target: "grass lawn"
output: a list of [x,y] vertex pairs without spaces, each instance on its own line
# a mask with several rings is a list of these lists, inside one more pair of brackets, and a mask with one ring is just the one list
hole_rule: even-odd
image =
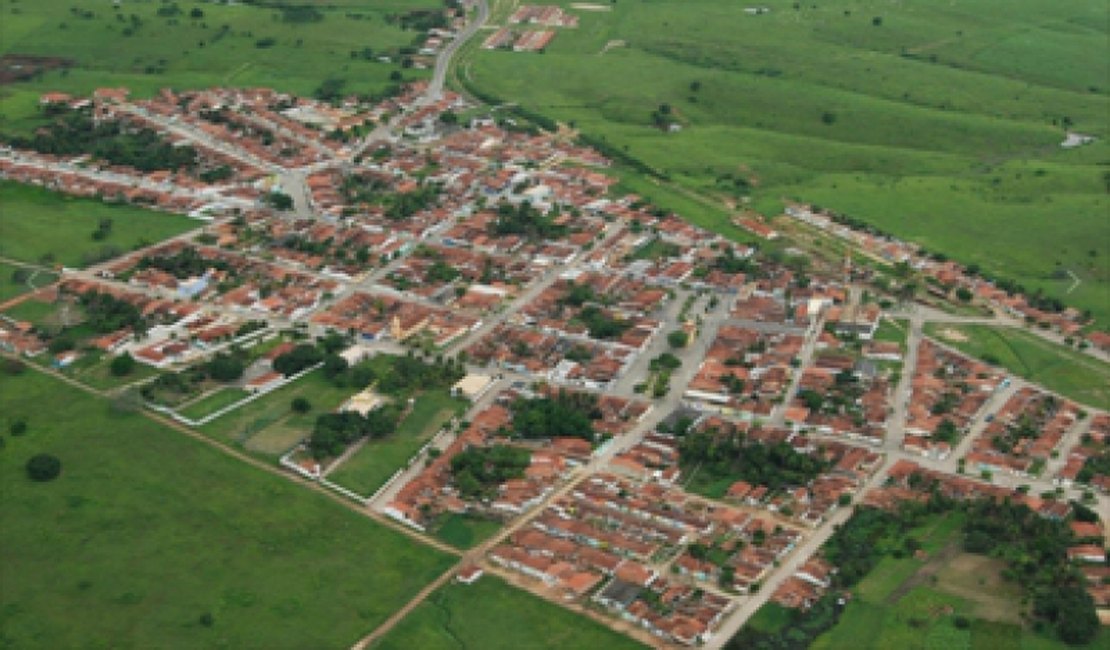
[[[622,187],[647,197],[701,225],[738,237],[728,219],[744,202],[772,217],[781,211],[784,198],[806,200],[866,220],[894,234],[1060,297],[1109,323],[1110,241],[1105,235],[1108,204],[1101,166],[1108,152],[1108,59],[1088,55],[1105,47],[1105,7],[1092,0],[1064,0],[1049,4],[1033,0],[894,3],[878,0],[851,0],[830,4],[770,1],[765,14],[748,15],[726,0],[624,0],[605,11],[576,11],[571,0],[557,1],[580,19],[577,29],[561,29],[542,55],[467,47],[454,73],[472,87],[571,125],[666,174],[665,184],[622,174]],[[1072,150],[1061,149],[1065,126],[1099,137],[1096,143]],[[657,128],[652,115],[663,113],[683,128],[677,133]],[[1083,278],[1082,286],[1066,296],[1071,280],[1065,269]]]
[[903,319],[891,319],[885,318],[881,320],[872,340],[898,343],[904,354],[906,351],[906,343],[909,333],[909,325],[907,320]]
[[[179,215],[153,211],[129,205],[108,204],[90,199],[70,197],[35,187],[0,180],[0,256],[28,262],[56,263],[71,267],[87,266],[91,261],[109,258],[142,246],[154,243],[185,231],[201,227],[202,222]],[[94,241],[91,236],[102,219],[112,219],[111,234],[104,240]]]
[[221,409],[236,403],[251,395],[243,389],[233,387],[225,387],[198,400],[192,402],[176,412],[193,420],[198,420]]
[[[27,269],[5,262],[0,261],[0,302],[6,301],[30,291],[34,288],[40,288],[49,284],[56,280],[57,276],[51,272]],[[26,280],[17,281],[15,276],[24,274],[28,276]]]
[[495,534],[504,524],[495,520],[457,514],[449,514],[431,531],[437,538],[461,550],[466,550],[478,545]]
[[993,364],[1002,366],[1017,375],[1080,402],[1103,409],[1110,409],[1110,365],[1077,351],[1047,341],[1021,329],[978,325],[928,324],[926,333],[951,346]]
[[514,588],[495,576],[486,575],[470,586],[452,582],[433,594],[372,647],[376,650],[432,650],[466,648],[481,648],[485,650],[546,650],[598,648],[618,650],[644,647],[638,643],[591,620],[543,600],[529,593]]
[[[136,414],[112,413],[108,402],[71,389],[55,380],[28,369],[21,377],[0,376],[0,418],[5,444],[0,456],[0,571],[5,579],[0,595],[0,634],[6,647],[257,648],[345,648],[377,625],[454,561],[297,485],[262,472]],[[32,483],[23,468],[30,456],[44,452],[56,455],[63,464],[62,475],[51,483]],[[26,416],[29,430],[21,438],[6,435],[8,420]],[[205,613],[213,619],[210,627],[199,622]]]
[[[317,414],[333,410],[356,391],[349,388],[339,388],[326,379],[321,370],[316,370],[293,382],[208,423],[200,428],[202,432],[222,440],[232,442],[254,452],[273,457],[280,456],[310,434]],[[306,397],[313,409],[304,415],[292,412],[291,403],[295,397]]]
[[424,393],[417,398],[412,410],[400,424],[394,434],[382,439],[369,441],[334,472],[329,475],[329,479],[362,495],[369,496],[379,488],[399,469],[452,417],[465,409],[465,402],[452,398],[446,390],[436,390]]

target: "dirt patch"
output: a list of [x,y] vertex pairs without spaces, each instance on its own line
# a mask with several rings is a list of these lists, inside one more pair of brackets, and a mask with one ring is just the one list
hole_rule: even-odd
[[937,575],[936,589],[963,598],[976,604],[975,615],[981,618],[999,622],[1021,624],[1021,587],[1002,578],[1002,573],[1006,567],[1005,562],[982,555],[961,553],[949,561]]
[[591,3],[573,3],[569,6],[574,9],[589,11],[607,12],[611,10],[611,6]]
[[73,65],[73,60],[59,57],[53,57],[15,54],[5,54],[0,59],[0,85],[4,85],[31,79],[50,70],[69,67]]
[[960,343],[968,341],[968,337],[962,332],[956,329],[950,328],[946,328],[938,331],[938,334],[943,338],[949,341]]

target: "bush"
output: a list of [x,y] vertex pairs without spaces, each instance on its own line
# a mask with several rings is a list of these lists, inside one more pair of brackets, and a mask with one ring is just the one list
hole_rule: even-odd
[[9,433],[13,436],[20,436],[26,433],[27,429],[27,424],[26,420],[22,418],[18,418],[11,423],[9,427]]
[[302,396],[298,396],[292,400],[291,407],[293,411],[303,414],[309,412],[312,407],[310,401],[306,398]]
[[110,367],[111,375],[119,377],[130,374],[134,369],[136,363],[129,353],[125,353],[114,358],[111,363]]
[[59,459],[49,454],[42,453],[34,456],[29,460],[26,466],[29,478],[35,481],[42,482],[47,482],[56,478],[61,473],[61,463]]

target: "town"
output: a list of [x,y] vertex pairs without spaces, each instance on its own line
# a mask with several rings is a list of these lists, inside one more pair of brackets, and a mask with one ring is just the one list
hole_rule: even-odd
[[[850,249],[830,260],[780,244],[775,224],[747,216],[737,222],[752,236],[743,243],[699,227],[619,186],[610,158],[566,133],[546,131],[514,113],[473,115],[474,103],[436,80],[411,83],[391,97],[322,101],[261,88],[172,91],[137,100],[126,88],[99,88],[87,96],[44,93],[39,103],[56,121],[37,138],[0,148],[0,178],[64,193],[190,217],[195,225],[181,234],[74,267],[46,264],[58,279],[0,305],[0,350],[42,371],[74,381],[273,465],[420,542],[457,554],[449,577],[467,586],[489,574],[650,646],[723,648],[769,603],[801,614],[847,597],[838,540],[857,511],[896,514],[912,506],[994,503],[1023,508],[1060,529],[1067,546],[1061,566],[1075,567],[1099,619],[1110,622],[1104,526],[1110,515],[1110,414],[961,351],[952,328],[966,322],[1014,326],[1103,362],[1110,353],[1110,335],[1083,328],[1091,317],[812,206],[791,203],[781,220]],[[559,7],[523,6],[481,46],[537,53],[579,20]],[[118,159],[55,145],[89,129],[157,142],[158,160]],[[440,51],[453,32],[431,34],[426,55]],[[361,641],[361,647],[389,631],[393,621]]]

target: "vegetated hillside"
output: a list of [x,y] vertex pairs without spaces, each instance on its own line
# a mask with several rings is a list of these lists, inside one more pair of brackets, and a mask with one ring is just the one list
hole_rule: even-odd
[[[50,90],[85,93],[102,86],[123,86],[146,96],[165,86],[179,89],[218,86],[267,87],[308,96],[327,79],[343,80],[345,92],[376,93],[395,82],[389,76],[397,71],[410,80],[427,73],[402,66],[403,59],[417,49],[416,41],[423,33],[414,22],[401,20],[406,12],[444,9],[443,0],[348,0],[333,3],[299,2],[248,2],[224,3],[177,0],[170,2],[82,3],[65,0],[5,0],[0,6],[0,54],[57,57],[71,62],[69,70],[53,70],[0,88],[0,131],[20,130],[35,121],[39,93]],[[390,64],[376,60],[379,55],[392,57]]]
[[[744,5],[722,0],[621,0],[601,6],[608,11],[569,10],[581,17],[578,29],[562,29],[544,54],[469,49],[459,71],[472,87],[573,125],[665,173],[675,187],[734,201],[750,196],[756,209],[777,214],[783,197],[807,200],[869,221],[883,229],[1036,288],[1061,296],[1074,284],[1068,270],[1083,280],[1066,298],[1110,321],[1105,295],[1110,277],[1110,238],[1106,237],[1107,189],[1108,84],[1107,41],[1104,5],[1090,0],[1056,2],[975,0],[892,3],[876,0],[809,4],[774,0],[751,4],[770,12],[750,15]],[[1098,137],[1096,142],[1071,150],[1060,147],[1066,128]],[[681,132],[667,133],[669,123],[681,126]]]

